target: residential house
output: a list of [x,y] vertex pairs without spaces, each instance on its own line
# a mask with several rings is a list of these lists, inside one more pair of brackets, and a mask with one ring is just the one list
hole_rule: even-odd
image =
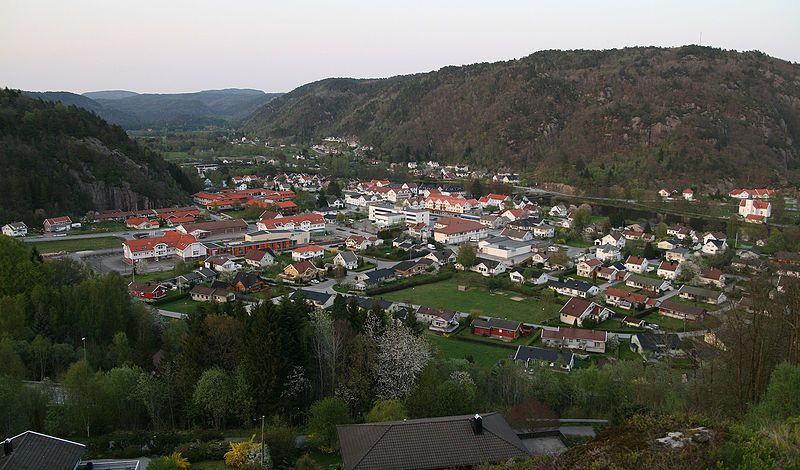
[[607,333],[608,332],[584,329],[558,327],[554,329],[542,329],[542,342],[547,346],[556,348],[579,349],[589,352],[604,353],[606,349]]
[[307,282],[318,277],[319,275],[319,269],[309,260],[303,260],[287,265],[284,269],[280,276],[285,279],[295,282]]
[[602,266],[602,262],[597,258],[585,260],[580,262],[576,265],[577,275],[582,277],[591,278],[593,274],[599,270]]
[[408,225],[408,234],[422,240],[427,240],[431,235],[431,229],[428,224],[424,223],[417,223]]
[[366,250],[374,246],[381,245],[383,242],[383,240],[373,236],[369,237],[365,237],[357,235],[351,235],[345,240],[345,244],[348,249],[360,251]]
[[553,238],[555,235],[555,229],[552,225],[544,224],[543,225],[537,226],[532,228],[533,236],[541,238]]
[[241,292],[252,292],[262,290],[266,284],[264,280],[255,272],[247,272],[240,271],[236,275],[232,283],[234,290]]
[[643,274],[647,272],[648,263],[647,259],[643,257],[639,257],[631,255],[626,259],[625,263],[625,267],[628,272]]
[[315,258],[320,258],[324,257],[325,250],[321,247],[314,245],[306,245],[308,246],[298,247],[293,249],[291,253],[292,259],[294,261],[311,260]]
[[701,249],[702,253],[709,255],[715,255],[719,254],[723,252],[727,249],[727,244],[725,240],[709,240],[704,243]]
[[519,230],[508,228],[504,228],[500,233],[500,237],[505,237],[512,240],[521,241],[529,241],[533,240],[534,236],[532,232],[527,230]]
[[455,252],[451,249],[445,248],[446,249],[434,251],[425,256],[427,258],[432,260],[440,265],[444,265],[448,263],[455,262],[457,256]]
[[194,271],[181,275],[176,278],[176,283],[179,288],[183,289],[187,287],[192,286],[197,283],[203,281],[204,278],[196,271]]
[[690,321],[700,320],[704,317],[706,310],[698,306],[676,302],[667,299],[660,304],[659,309],[659,314],[665,316]]
[[523,271],[518,268],[512,268],[509,272],[509,277],[512,282],[521,283],[529,282],[538,285],[546,284],[550,280],[549,276],[545,273],[540,271],[533,271],[526,277]]
[[223,288],[215,288],[203,286],[194,286],[190,292],[192,300],[200,302],[224,303],[234,300],[235,294]]
[[640,318],[629,316],[624,316],[621,322],[623,326],[627,326],[637,328],[643,328],[646,322]]
[[341,450],[343,470],[410,469],[464,469],[477,468],[490,464],[506,462],[516,457],[528,458],[530,453],[515,432],[500,414],[490,413],[481,415],[453,416],[337,426],[336,430]]
[[574,368],[575,354],[567,351],[556,350],[527,346],[519,346],[511,358],[515,362],[523,363],[525,368],[529,369],[533,366],[544,367],[553,369],[570,371]]
[[588,298],[598,294],[600,289],[596,286],[586,282],[570,279],[568,279],[563,282],[557,281],[548,281],[548,287],[563,295],[573,297]]
[[411,260],[403,261],[393,266],[393,268],[398,277],[407,277],[423,273],[430,267],[434,265],[434,261],[427,258],[421,258],[418,260]]
[[[3,443],[3,451],[0,455],[0,470],[75,470],[81,468],[91,468],[88,463],[80,461],[87,445],[31,431],[26,431],[12,437],[10,432],[7,439]],[[97,466],[98,470],[112,468]],[[132,462],[116,462],[115,463],[129,464]],[[139,465],[135,460],[132,464]]]
[[226,256],[211,256],[204,261],[204,266],[209,269],[212,269],[218,272],[234,272],[239,269],[239,265]]
[[350,251],[340,251],[334,257],[332,261],[335,266],[343,267],[348,270],[355,270],[358,266],[358,256],[354,253]]
[[436,242],[447,244],[458,244],[470,241],[477,241],[486,237],[488,232],[486,227],[479,222],[466,219],[454,218],[442,219],[438,221],[434,230],[434,238]]
[[445,333],[449,333],[454,331],[458,328],[459,324],[457,320],[457,312],[453,310],[421,306],[417,311],[416,315],[418,320],[429,323],[429,330]]
[[679,336],[673,333],[667,334],[643,333],[638,333],[631,336],[630,348],[633,352],[638,353],[645,357],[662,357],[669,356],[673,357],[686,355],[681,348],[681,341]]
[[275,260],[277,256],[271,248],[265,248],[267,249],[251,250],[246,253],[244,258],[246,264],[259,269],[274,264]]
[[7,224],[2,227],[2,234],[11,237],[23,237],[27,235],[27,225],[23,222],[12,222]]
[[554,206],[550,209],[549,214],[551,217],[555,217],[564,218],[568,216],[569,212],[566,206],[562,204],[557,204],[559,205]]
[[726,242],[727,236],[720,232],[708,232],[703,235],[702,240],[703,245],[709,241],[716,240]]
[[130,282],[128,285],[128,291],[131,296],[132,297],[148,301],[158,300],[167,296],[167,288],[160,284],[148,282],[144,283]]
[[161,226],[158,221],[141,217],[132,217],[125,220],[126,227],[138,230],[150,230],[157,229]]
[[693,235],[693,231],[688,228],[684,226],[676,225],[667,227],[667,235],[677,238],[679,240],[683,240],[689,238]]
[[394,269],[386,268],[380,268],[367,272],[356,274],[356,283],[355,287],[360,290],[364,290],[370,287],[378,285],[385,282],[388,282],[395,279],[396,275]]
[[726,278],[724,273],[718,269],[714,268],[705,268],[700,274],[699,280],[702,284],[707,285],[712,285],[722,290],[725,286],[725,282]]
[[597,279],[603,280],[609,282],[613,282],[617,281],[620,277],[622,272],[617,269],[613,267],[601,267],[596,270],[597,275]]
[[671,280],[675,280],[680,273],[680,266],[678,263],[667,261],[662,261],[659,266],[657,270],[657,275],[664,279]]
[[687,188],[682,191],[682,195],[685,200],[689,201],[693,201],[694,199],[694,192],[691,188]]
[[688,259],[689,254],[689,250],[680,246],[669,250],[665,253],[665,257],[667,261],[676,262],[680,264]]
[[725,294],[719,291],[715,291],[707,289],[684,285],[679,291],[679,296],[685,299],[698,301],[711,304],[720,304],[725,302],[726,298]]
[[525,217],[527,218],[518,219],[514,221],[507,224],[506,227],[513,230],[524,231],[530,231],[532,232],[534,228],[544,225],[544,219],[537,217]]
[[680,246],[682,246],[682,241],[676,238],[668,240],[663,240],[657,243],[656,247],[661,250],[671,250]]
[[303,301],[310,303],[316,308],[322,310],[326,309],[332,306],[335,299],[336,295],[327,293],[302,289],[297,289],[287,297],[294,302]]
[[596,247],[595,254],[596,258],[603,262],[613,262],[621,260],[622,256],[621,252],[618,246],[609,244],[604,244]]
[[596,325],[607,319],[613,315],[612,311],[597,304],[591,301],[580,298],[574,297],[568,300],[559,312],[559,317],[561,322],[572,326],[582,326],[586,320],[592,320]]
[[655,294],[659,294],[670,289],[671,287],[670,282],[665,279],[656,279],[635,274],[628,274],[625,280],[626,286],[651,292]]
[[768,199],[775,195],[776,190],[768,189],[733,189],[729,194],[730,197],[738,199]]
[[605,292],[605,300],[606,304],[627,310],[656,306],[658,301],[642,294],[628,291],[613,287],[608,287]]
[[480,274],[487,277],[495,276],[506,272],[506,266],[502,262],[495,260],[481,257],[477,257],[475,263],[469,270]]
[[495,318],[477,319],[472,322],[472,331],[475,335],[491,337],[507,341],[511,341],[521,336],[522,332],[522,326],[520,322],[505,319]]
[[758,221],[763,222],[771,216],[771,204],[769,201],[758,199],[745,199],[740,201],[738,211],[740,215],[749,221]]
[[62,217],[49,218],[44,220],[43,226],[45,232],[58,232],[67,231],[72,228],[72,221],[70,217],[66,216],[60,216]]
[[595,240],[594,243],[597,246],[609,245],[614,246],[619,249],[624,248],[626,243],[626,240],[622,233],[616,231],[612,231],[612,232],[600,238]]
[[524,209],[520,208],[516,208],[512,209],[508,209],[501,213],[504,218],[511,222],[524,218],[528,216],[528,211]]

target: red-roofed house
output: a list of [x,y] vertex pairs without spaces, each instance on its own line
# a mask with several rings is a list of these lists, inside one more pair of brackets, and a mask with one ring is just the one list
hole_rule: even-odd
[[304,260],[290,264],[285,267],[283,272],[279,276],[285,279],[295,281],[295,282],[300,281],[306,282],[319,276],[319,271],[310,260]]
[[648,262],[646,258],[630,255],[625,262],[625,267],[627,271],[636,273],[643,274],[647,272]]
[[707,268],[702,271],[700,275],[699,279],[702,284],[715,286],[721,289],[725,287],[725,276],[723,272],[718,269],[712,268]]
[[694,200],[694,192],[691,188],[687,188],[683,190],[682,195],[685,200],[690,201]]
[[279,201],[275,203],[281,214],[285,216],[290,215],[296,214],[299,209],[297,205],[292,201]]
[[659,266],[657,271],[657,275],[662,278],[670,280],[675,280],[680,273],[680,264],[667,261],[662,261]]
[[153,301],[166,297],[167,290],[164,286],[158,283],[149,283],[151,282],[143,283],[132,282],[128,284],[128,289],[129,293],[132,297],[141,299],[147,301]]
[[182,233],[178,231],[171,230],[166,232],[160,237],[153,237],[141,239],[127,240],[123,241],[123,249],[124,261],[129,264],[133,264],[143,260],[157,260],[174,256],[178,257],[185,260],[197,259],[206,256],[206,247],[201,243],[192,235]]
[[314,245],[309,245],[307,246],[299,247],[292,250],[292,260],[297,261],[307,260],[319,257],[324,257],[324,248]]
[[588,300],[572,296],[560,310],[560,321],[571,326],[582,326],[583,322],[588,319],[593,320],[596,324],[601,322],[613,315],[612,311]]
[[479,222],[465,219],[455,218],[441,219],[437,222],[434,232],[434,239],[438,242],[446,244],[457,244],[469,241],[477,241],[487,236],[487,227]]
[[70,217],[66,216],[60,216],[62,217],[49,218],[44,221],[43,225],[45,232],[54,232],[67,231],[71,229],[72,223]]
[[[747,221],[755,221],[762,222],[771,216],[771,203],[767,201],[756,199],[746,199],[739,202],[739,214],[744,217]],[[755,216],[757,217],[752,217],[748,220],[748,216]]]
[[311,231],[324,230],[325,226],[325,220],[322,215],[314,213],[309,213],[291,216],[271,219],[261,219],[257,224],[258,230],[296,230]]
[[144,230],[157,229],[161,226],[158,221],[145,218],[137,217],[131,217],[126,220],[126,227],[140,230]]
[[498,194],[489,194],[478,199],[479,204],[483,208],[492,207],[490,206],[497,207],[502,209],[505,201],[510,200],[509,196]]

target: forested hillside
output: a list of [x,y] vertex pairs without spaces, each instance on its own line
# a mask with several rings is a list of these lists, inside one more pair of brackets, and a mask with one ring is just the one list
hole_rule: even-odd
[[782,184],[789,180],[796,181],[800,164],[800,66],[756,52],[742,53],[695,46],[667,49],[650,47],[600,51],[542,51],[518,60],[445,68],[429,73],[380,79],[329,79],[307,84],[266,104],[247,121],[245,131],[261,136],[303,142],[331,135],[354,135],[394,161],[435,158],[453,162],[461,161],[493,168],[503,166],[530,174],[537,181],[560,181],[584,187],[607,187],[613,184],[650,188],[667,183],[715,183],[721,179],[733,184]]
[[140,146],[130,139],[122,128],[110,125],[96,115],[78,107],[43,101],[24,96],[19,91],[1,90],[0,95],[0,165],[3,169],[0,175],[0,224],[18,219],[37,226],[44,218],[67,214],[82,215],[88,211],[114,208],[137,209],[162,206],[185,201],[189,192],[195,189],[193,180],[177,166],[167,162],[158,154]]
[[82,95],[66,92],[24,92],[24,94],[46,100],[61,102],[66,105],[75,105],[94,112],[111,123],[117,124],[127,129],[164,128],[192,130],[209,126],[236,126],[259,107],[280,94],[248,89],[225,89],[223,90],[208,90],[191,93],[157,94],[141,94],[134,92],[119,90],[88,92]]

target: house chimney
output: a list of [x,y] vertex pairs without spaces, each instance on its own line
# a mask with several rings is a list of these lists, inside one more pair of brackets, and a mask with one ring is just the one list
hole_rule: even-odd
[[481,435],[483,431],[482,418],[479,414],[477,414],[472,418],[470,419],[472,428],[475,435]]
[[7,438],[3,443],[4,456],[5,455],[10,455],[13,451],[13,444],[10,438]]

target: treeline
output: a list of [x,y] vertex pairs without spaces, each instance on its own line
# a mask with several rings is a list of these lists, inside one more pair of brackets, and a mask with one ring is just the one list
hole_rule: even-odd
[[184,173],[177,165],[168,163],[157,153],[142,147],[130,139],[122,128],[110,125],[94,114],[81,108],[33,99],[22,95],[17,90],[0,90],[0,163],[4,170],[0,176],[0,222],[19,220],[35,225],[40,224],[43,218],[64,215],[82,215],[90,210],[113,208],[128,209],[166,205],[183,201],[187,193],[198,188],[196,179]]

